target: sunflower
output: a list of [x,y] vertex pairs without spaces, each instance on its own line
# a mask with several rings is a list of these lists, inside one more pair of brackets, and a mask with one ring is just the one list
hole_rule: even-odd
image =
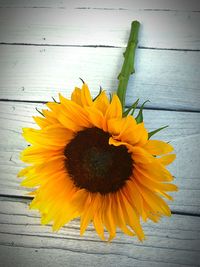
[[[21,184],[26,187],[34,187],[36,191],[32,191],[33,199],[29,207],[40,210],[42,224],[53,223],[53,230],[57,231],[72,219],[80,217],[80,235],[84,233],[88,225],[92,222],[97,233],[102,240],[111,240],[115,237],[117,228],[121,229],[126,235],[135,236],[142,241],[145,237],[141,224],[141,220],[145,221],[149,219],[156,223],[163,216],[170,216],[170,210],[163,198],[172,199],[166,192],[171,191],[176,191],[177,187],[169,182],[174,179],[165,166],[171,163],[175,158],[175,154],[169,154],[174,149],[170,144],[156,140],[149,140],[149,136],[143,122],[139,123],[134,117],[128,114],[124,116],[121,103],[116,93],[109,99],[104,90],[93,100],[87,85],[84,82],[82,88],[75,88],[71,96],[71,100],[59,95],[60,102],[46,103],[48,109],[42,110],[42,117],[33,117],[40,129],[23,128],[23,136],[31,145],[22,152],[21,159],[30,165],[19,173],[19,177],[25,177]],[[107,229],[108,237],[104,236]]]

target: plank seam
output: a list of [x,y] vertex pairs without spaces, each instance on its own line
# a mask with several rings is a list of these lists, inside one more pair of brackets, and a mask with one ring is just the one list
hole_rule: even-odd
[[[153,108],[155,107],[145,107],[142,109],[146,110],[150,110],[167,111],[179,112],[196,113],[200,113],[200,110],[181,109],[165,108],[159,107]],[[52,102],[50,101],[31,100],[24,100],[8,99],[0,98],[0,102],[6,102],[23,103],[40,104],[45,104],[49,102]],[[138,105],[138,110],[141,106],[142,105]],[[126,108],[128,108],[131,106],[126,106]]]
[[[82,45],[75,45],[69,44],[71,45],[65,44],[46,44],[38,43],[40,44],[34,43],[27,43],[15,42],[11,43],[7,42],[0,42],[0,45],[17,46],[27,46],[46,47],[65,47],[90,48],[117,48],[115,49],[121,48],[125,48],[125,46],[121,46],[105,45],[88,45],[90,44]],[[196,49],[172,48],[166,48],[152,47],[138,46],[138,49],[152,50],[165,51],[172,51],[191,52],[200,52],[200,49]]]
[[186,212],[182,212],[174,210],[175,211],[170,212],[173,214],[183,216],[198,217],[200,217],[200,214]]
[[[41,247],[33,246],[25,246],[17,244],[14,244],[14,242],[9,242],[11,243],[0,243],[0,246],[14,247],[19,248],[29,248],[37,250],[38,249],[43,249],[50,250],[54,249],[57,250],[70,251],[68,252],[90,255],[105,255],[109,256],[110,255],[123,257],[134,260],[139,262],[158,263],[170,263],[169,261],[158,261],[156,260],[152,261],[148,259],[142,259],[119,253],[106,253],[102,252],[102,253],[82,251],[78,250],[74,250],[67,248],[48,246],[50,247],[40,246]],[[190,265],[192,264],[181,264],[173,262],[172,261],[171,264],[179,266],[192,266]],[[193,266],[194,267],[198,267],[198,265],[192,265]],[[77,242],[77,239],[73,239],[76,240]],[[79,239],[78,241],[80,241]]]
[[[42,249],[42,248],[49,249],[56,249],[67,250],[67,251],[90,254],[101,255],[109,255],[124,256],[132,259],[139,260],[141,260],[140,259],[132,257],[131,256],[118,253],[109,253],[101,252],[103,253],[97,252],[92,252],[88,253],[87,251],[83,251],[75,250],[77,249],[72,250],[68,248],[61,247],[43,246],[45,247],[41,246],[39,248]],[[143,242],[142,247],[160,249],[167,250],[184,251],[199,252],[199,250],[193,250],[195,249],[190,250],[186,249],[179,248],[181,249],[166,247],[152,246],[144,245],[144,243]],[[4,234],[20,236],[39,237],[47,239],[51,239],[52,237],[50,236],[29,234],[20,233],[4,232],[0,232],[0,234]],[[79,241],[91,242],[95,243],[104,242],[92,239],[86,239],[68,238],[57,237],[55,238],[61,239],[65,239],[74,241],[75,240],[81,242]],[[134,246],[139,247],[142,245],[134,243]],[[0,245],[6,245],[5,243],[1,242],[0,241]],[[118,242],[111,241],[114,242],[112,243],[118,244]],[[121,243],[124,245],[128,244],[130,243]],[[10,244],[14,246],[14,245],[16,245],[11,242]],[[24,246],[20,245],[23,247],[30,247],[28,246]],[[37,248],[38,248],[38,247],[34,247]],[[143,260],[146,261],[148,260]],[[192,265],[187,265],[190,266]]]
[[[200,10],[186,10],[170,9],[159,9],[153,8],[155,9],[147,8],[134,8],[136,9],[132,8],[108,8],[92,7],[76,7],[73,9],[77,10],[75,9],[82,10],[96,10],[113,11],[111,10],[116,11],[121,11],[136,10],[140,11],[155,12],[182,12],[199,13],[200,11]],[[62,8],[65,9],[67,8]]]
[[[39,223],[22,223],[16,222],[18,223],[9,222],[9,225],[16,226],[34,226],[41,227],[41,224]],[[172,238],[170,237],[169,237],[170,239],[184,241],[182,240],[192,241],[199,240],[196,238],[178,238],[173,236]],[[64,229],[77,230],[77,226],[72,226],[70,223],[65,225],[61,228],[64,230]],[[161,238],[166,237],[165,233],[161,234],[161,235],[156,232],[154,233],[156,234],[148,234],[148,238],[151,237],[159,237]],[[60,238],[60,237],[56,235],[54,237],[54,233],[53,231],[49,237],[53,239],[55,239]],[[0,214],[4,215],[19,216],[20,216],[19,214],[5,213],[0,213]],[[94,229],[88,227],[87,232],[94,233]],[[64,236],[61,236],[62,239],[74,240],[74,238],[70,238],[70,237],[65,238]],[[0,225],[8,225],[8,222],[0,222]],[[115,243],[120,244],[124,244],[124,242],[118,241],[115,240]],[[46,225],[47,229],[45,230],[47,230],[53,225],[48,224]],[[41,233],[45,234],[49,234],[49,232],[48,231],[44,231]],[[116,233],[123,233],[119,230],[121,229],[117,229]],[[132,244],[132,242],[126,242],[126,244]],[[153,228],[149,226],[148,228],[150,229],[150,228],[155,230],[155,228]],[[74,219],[73,221],[75,222],[76,220],[76,223],[78,219]],[[39,219],[39,217],[33,217],[31,218],[35,218]],[[195,232],[196,234],[196,231],[191,230],[191,232]],[[156,229],[160,230],[161,229],[156,227]],[[184,231],[186,230],[181,229]],[[25,214],[24,216],[26,217]],[[166,229],[169,230],[171,229]],[[4,233],[3,231],[2,233]],[[38,234],[37,236],[39,236]],[[42,235],[41,237],[43,237]],[[82,239],[81,240],[82,242]]]
[[105,45],[73,45],[69,44],[71,45],[63,44],[45,44],[39,43],[41,44],[33,43],[25,43],[15,42],[11,43],[7,42],[0,42],[0,45],[6,45],[23,46],[40,46],[44,47],[42,46],[53,47],[76,47],[80,48],[78,47],[95,48],[126,48],[124,47],[119,46]]
[[68,10],[66,9],[83,10],[94,10],[115,11],[123,11],[134,10],[152,12],[184,12],[199,13],[200,11],[200,10],[189,10],[167,9],[168,8],[164,9],[160,8],[161,9],[151,8],[119,8],[112,8],[94,7],[76,7],[68,8],[64,6],[53,7],[43,6],[20,6],[22,7],[16,6],[0,6],[0,9],[61,9]]
[[[15,200],[13,199],[20,200],[31,200],[34,198],[30,196],[11,195],[5,194],[0,194],[0,197],[7,199],[10,199],[8,198]],[[195,217],[200,217],[200,214],[194,213],[185,212],[181,212],[174,210],[173,210],[170,212],[174,215],[178,215],[183,216],[181,215]]]

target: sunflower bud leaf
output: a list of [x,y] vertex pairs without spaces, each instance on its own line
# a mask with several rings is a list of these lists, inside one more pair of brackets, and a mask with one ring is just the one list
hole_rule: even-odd
[[79,77],[79,78],[82,82],[84,85],[85,83],[83,79]]
[[148,139],[150,139],[153,135],[162,130],[168,127],[169,127],[169,125],[165,125],[167,126],[164,126],[155,130],[148,133]]
[[52,98],[55,103],[58,103],[53,96]]
[[94,101],[99,97],[103,90],[101,86],[100,87],[99,92],[95,98],[92,100]]
[[37,107],[35,108],[38,113],[44,117],[45,117],[44,114],[40,111],[39,111]]
[[131,114],[132,116],[138,104],[139,100],[138,98],[125,112],[124,110],[123,117],[127,116],[131,111]]
[[136,118],[135,119],[137,123],[139,123],[143,122],[143,110],[144,106],[147,102],[151,102],[148,100],[144,102],[140,108],[139,112]]

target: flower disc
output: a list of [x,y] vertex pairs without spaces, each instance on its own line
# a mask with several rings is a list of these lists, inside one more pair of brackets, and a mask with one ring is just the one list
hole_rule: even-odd
[[88,128],[84,130],[77,133],[75,138],[66,146],[64,153],[66,157],[66,168],[70,176],[77,187],[86,189],[90,192],[97,192],[104,194],[114,192],[123,187],[126,181],[130,177],[132,173],[133,163],[131,156],[127,149],[124,145],[117,147],[109,144],[110,134],[98,128],[94,127],[92,128]]

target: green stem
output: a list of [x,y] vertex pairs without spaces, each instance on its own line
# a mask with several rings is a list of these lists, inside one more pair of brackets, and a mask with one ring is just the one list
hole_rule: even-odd
[[128,42],[126,49],[124,53],[124,62],[120,73],[118,76],[119,83],[118,86],[117,94],[121,102],[123,111],[124,111],[125,101],[126,93],[129,77],[129,76],[135,72],[134,66],[135,52],[138,41],[138,35],[140,23],[137,21],[133,21],[131,25],[131,30]]

